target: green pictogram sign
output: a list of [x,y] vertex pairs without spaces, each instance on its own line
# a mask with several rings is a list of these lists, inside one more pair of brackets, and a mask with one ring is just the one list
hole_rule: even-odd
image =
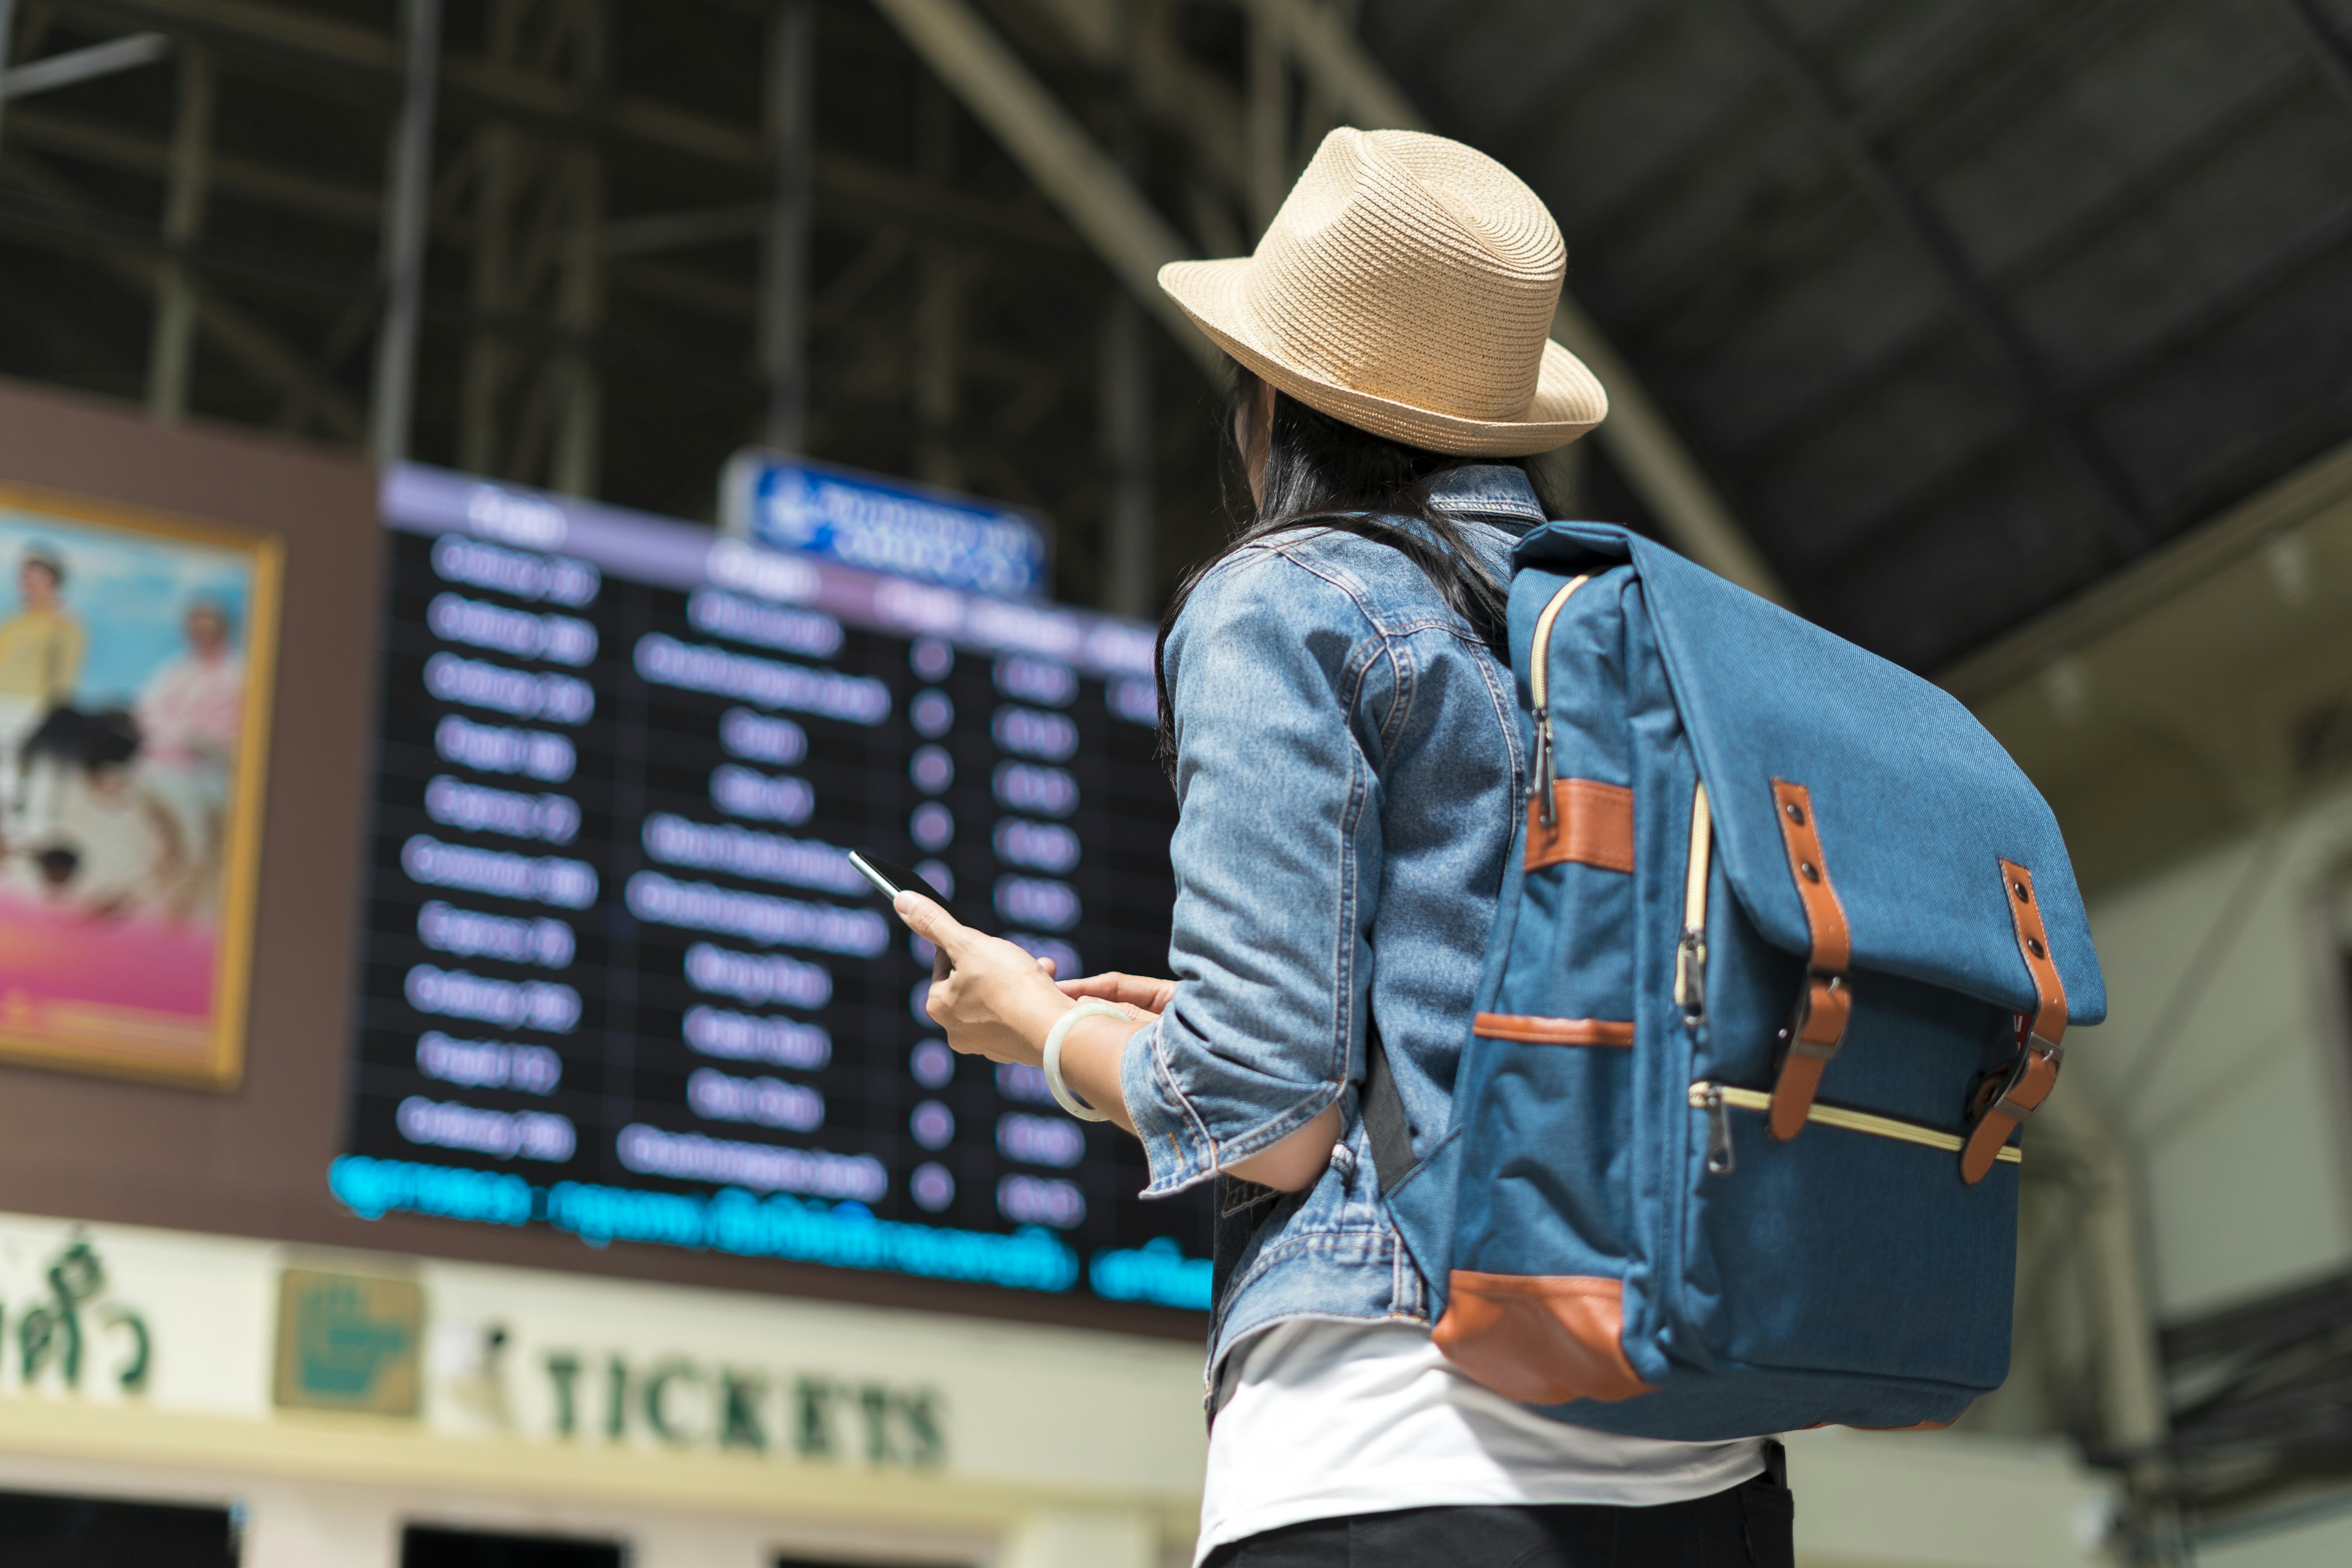
[[416,1281],[290,1268],[282,1274],[274,1402],[281,1407],[363,1412],[413,1417],[419,1412],[424,1308],[422,1289]]

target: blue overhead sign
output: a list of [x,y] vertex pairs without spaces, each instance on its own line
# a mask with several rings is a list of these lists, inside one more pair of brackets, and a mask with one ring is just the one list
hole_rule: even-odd
[[770,451],[746,448],[730,460],[722,482],[721,525],[728,531],[769,548],[794,551],[856,568],[1003,598],[1026,599],[1041,596],[1048,584],[1046,533],[1032,515],[1008,506]]

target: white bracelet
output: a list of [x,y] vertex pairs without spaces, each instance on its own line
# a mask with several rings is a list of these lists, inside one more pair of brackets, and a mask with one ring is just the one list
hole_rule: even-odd
[[1043,1069],[1050,1091],[1062,1108],[1075,1118],[1088,1121],[1108,1121],[1107,1114],[1088,1107],[1070,1091],[1063,1079],[1060,1063],[1061,1051],[1071,1027],[1080,1020],[1094,1016],[1127,1019],[1129,1016],[1118,1005],[1101,1000],[1090,1000],[1078,1003],[1060,1016],[1050,1028],[1043,1047]]

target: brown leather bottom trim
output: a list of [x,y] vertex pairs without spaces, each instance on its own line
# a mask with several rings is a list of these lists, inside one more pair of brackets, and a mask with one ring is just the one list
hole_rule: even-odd
[[[1959,1415],[1942,1421],[1924,1421],[1902,1426],[1847,1426],[1852,1430],[1883,1433],[1897,1433],[1921,1431],[1936,1431],[1947,1429],[1956,1423]],[[1824,1421],[1811,1424],[1801,1430],[1824,1430],[1835,1424]]]
[[1634,1025],[1629,1021],[1563,1018],[1480,1013],[1474,1017],[1474,1033],[1482,1037],[1540,1044],[1631,1047],[1634,1042]]
[[1432,1336],[1441,1351],[1469,1377],[1505,1396],[1526,1403],[1549,1405],[1586,1398],[1612,1403],[1653,1391],[1635,1373],[1622,1348],[1622,1280],[1593,1277],[1529,1277],[1456,1270],[1450,1276],[1450,1300]]

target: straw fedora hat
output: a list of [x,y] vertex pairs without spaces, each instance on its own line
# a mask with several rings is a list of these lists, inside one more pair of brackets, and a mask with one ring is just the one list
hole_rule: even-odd
[[1168,263],[1158,282],[1210,338],[1248,369],[1307,405],[1358,427],[1411,446],[1452,454],[1520,457],[1555,448],[1585,435],[1606,416],[1607,395],[1587,366],[1548,337],[1565,275],[1565,247],[1557,226],[1536,194],[1501,164],[1460,142],[1420,132],[1339,128],[1326,138],[1250,258]]

